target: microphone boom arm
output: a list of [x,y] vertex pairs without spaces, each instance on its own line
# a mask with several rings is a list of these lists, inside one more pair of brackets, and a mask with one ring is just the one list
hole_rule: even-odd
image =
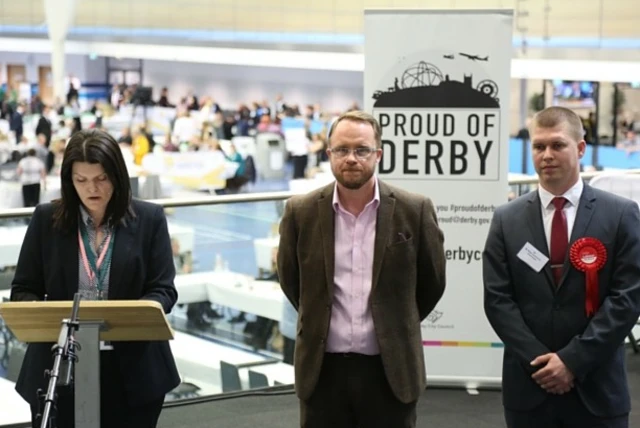
[[[80,349],[80,345],[75,341],[75,333],[79,327],[78,314],[81,297],[78,292],[74,296],[71,318],[62,320],[62,324],[57,343],[52,348],[54,358],[53,369],[45,371],[45,376],[48,376],[49,380],[48,386],[46,394],[42,394],[42,390],[38,390],[38,400],[40,405],[45,404],[42,413],[38,413],[36,419],[40,421],[40,428],[56,428],[55,417],[51,414],[55,413],[55,405],[57,397],[55,389],[59,386],[68,386],[72,384],[73,378],[74,366],[78,359],[76,351]],[[40,403],[41,399],[44,403]]]

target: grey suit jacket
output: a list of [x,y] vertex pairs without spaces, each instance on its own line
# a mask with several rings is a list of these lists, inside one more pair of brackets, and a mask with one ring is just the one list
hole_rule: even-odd
[[[442,231],[438,228],[436,215],[432,202],[423,196],[412,194],[379,181],[380,199],[375,236],[372,288],[369,303],[386,376],[393,392],[400,401],[408,403],[416,400],[427,385],[420,323],[431,311],[442,296],[445,286],[445,262]],[[314,391],[321,369],[331,317],[334,282],[334,211],[332,205],[334,183],[308,194],[294,197],[288,201],[280,227],[280,241],[278,255],[278,270],[281,286],[285,294],[298,311],[298,322],[294,362],[298,397],[306,401]]]
[[636,202],[585,185],[578,207],[569,247],[580,237],[592,237],[601,241],[607,249],[607,262],[598,274],[600,303],[599,310],[590,318],[585,313],[585,274],[576,269],[566,259],[560,286],[554,284],[549,263],[538,273],[516,256],[527,242],[549,257],[543,225],[539,195],[537,191],[525,195],[497,209],[493,218],[483,257],[484,299],[485,312],[492,326],[505,345],[503,367],[503,399],[505,407],[515,410],[530,410],[543,402],[548,394],[530,378],[535,369],[529,364],[537,356],[554,351],[576,377],[575,386],[580,397],[591,413],[605,418],[629,413],[630,401],[624,364],[624,339],[638,319],[640,312],[640,215]]

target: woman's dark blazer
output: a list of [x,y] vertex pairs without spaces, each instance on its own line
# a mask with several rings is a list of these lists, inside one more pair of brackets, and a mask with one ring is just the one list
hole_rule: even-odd
[[[146,202],[135,200],[131,202],[135,217],[116,227],[109,282],[108,300],[152,300],[161,304],[167,315],[177,301],[177,292],[174,283],[175,271],[166,219],[162,207]],[[12,286],[11,301],[25,301],[44,300],[45,293],[48,300],[72,300],[78,289],[79,278],[78,233],[64,233],[53,227],[53,204],[47,203],[36,207],[22,246]],[[149,341],[145,342],[114,342],[112,351],[119,363],[124,388],[130,406],[146,404],[159,399],[178,385],[180,380],[168,341]],[[25,400],[34,406],[38,388],[46,389],[44,371],[52,367],[51,344],[35,343],[28,347],[15,389]]]

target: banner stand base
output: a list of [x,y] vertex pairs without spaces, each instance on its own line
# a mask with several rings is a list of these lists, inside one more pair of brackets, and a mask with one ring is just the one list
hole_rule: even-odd
[[501,378],[488,378],[445,376],[427,376],[427,389],[453,389],[466,390],[471,395],[478,395],[480,390],[495,391],[502,391],[502,383]]

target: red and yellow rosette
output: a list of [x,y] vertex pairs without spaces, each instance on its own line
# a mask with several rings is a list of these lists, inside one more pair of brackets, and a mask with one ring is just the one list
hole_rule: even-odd
[[598,272],[605,264],[607,257],[606,249],[603,243],[596,238],[588,237],[577,239],[570,249],[569,257],[572,264],[578,271],[585,272],[586,280],[586,293],[585,308],[587,316],[591,316],[598,310],[599,302],[599,293]]

